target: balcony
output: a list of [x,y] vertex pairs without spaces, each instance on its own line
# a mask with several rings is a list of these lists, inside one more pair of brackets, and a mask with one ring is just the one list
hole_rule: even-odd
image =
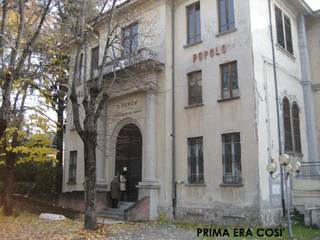
[[[112,61],[107,63],[106,67],[103,69],[103,73],[104,77],[108,77],[108,75],[112,76],[114,72],[125,71],[141,72],[156,71],[156,72],[164,70],[164,64],[160,60],[157,53],[147,48],[142,48],[137,51],[131,54],[123,56]],[[100,66],[98,69],[94,70],[93,75],[91,79],[97,78],[99,74]]]

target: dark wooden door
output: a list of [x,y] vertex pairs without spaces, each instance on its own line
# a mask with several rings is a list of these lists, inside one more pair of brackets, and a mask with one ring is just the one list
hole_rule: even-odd
[[119,174],[126,170],[126,175],[127,179],[126,186],[126,201],[138,201],[138,191],[137,184],[141,181],[142,175],[142,138],[140,130],[133,124],[128,124],[121,129],[118,135],[116,146],[116,174],[120,175]]

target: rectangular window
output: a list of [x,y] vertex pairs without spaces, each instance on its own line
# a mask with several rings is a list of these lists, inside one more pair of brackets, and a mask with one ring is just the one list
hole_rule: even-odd
[[135,52],[138,48],[138,23],[134,23],[122,29],[122,39],[123,55],[129,55]]
[[71,184],[75,184],[76,182],[76,178],[77,162],[77,151],[70,151],[69,168],[69,179],[68,183]]
[[99,66],[99,46],[96,47],[91,50],[91,68],[90,75],[92,79],[94,76],[95,71],[98,70]]
[[223,150],[223,183],[226,184],[240,184],[242,183],[241,172],[241,152],[240,133],[231,133],[229,134],[223,134],[222,136]]
[[219,18],[219,29],[220,33],[223,32],[230,30],[235,28],[234,6],[234,0],[218,0]]
[[78,77],[78,82],[81,82],[82,81],[83,73],[83,66],[84,56],[82,52],[79,57],[79,62]]
[[202,72],[200,71],[196,71],[198,72],[189,73],[188,76],[188,104],[190,105],[201,104],[202,102]]
[[288,51],[289,53],[293,54],[292,34],[291,27],[291,22],[289,17],[285,14],[282,11],[279,7],[275,6],[276,29],[277,33],[277,43],[282,47]]
[[220,65],[221,71],[221,76],[222,94],[222,98],[225,99],[234,97],[239,96],[238,76],[237,63],[235,60],[234,62],[232,62]]
[[203,184],[204,182],[204,175],[203,156],[203,137],[197,137],[195,138],[188,138],[188,180],[189,184]]
[[292,55],[293,53],[292,36],[291,29],[291,22],[288,16],[284,15],[285,32],[286,40],[286,47],[287,51],[291,53]]
[[187,44],[192,44],[201,41],[201,29],[200,10],[200,2],[197,2],[193,4],[188,6],[187,9]]

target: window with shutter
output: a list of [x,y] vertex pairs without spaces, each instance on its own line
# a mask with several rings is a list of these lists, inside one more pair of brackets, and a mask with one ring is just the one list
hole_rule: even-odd
[[230,133],[228,134],[223,134],[222,136],[223,152],[223,183],[226,184],[241,184],[242,182],[241,171],[242,171],[241,160],[241,152],[240,133]]
[[204,183],[204,179],[203,152],[203,137],[197,137],[195,138],[188,138],[188,180],[189,184],[202,184]]
[[237,64],[236,60],[232,62],[220,65],[221,73],[221,78],[222,94],[222,98],[225,99],[239,96],[238,74]]
[[193,4],[188,6],[187,9],[187,43],[190,44],[196,43],[200,41],[201,41],[201,29],[200,10],[200,2],[197,2]]
[[220,33],[223,32],[230,30],[235,28],[234,6],[234,0],[218,0],[219,18],[219,29]]
[[202,72],[200,71],[196,71],[198,72],[189,73],[188,76],[188,104],[190,105],[201,104],[203,100],[202,97]]

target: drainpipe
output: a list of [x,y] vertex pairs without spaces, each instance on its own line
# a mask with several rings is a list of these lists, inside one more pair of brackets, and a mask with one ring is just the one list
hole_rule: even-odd
[[[279,99],[278,86],[278,82],[276,64],[275,49],[274,45],[273,26],[272,22],[271,5],[271,0],[268,0],[269,16],[270,33],[272,50],[272,60],[274,77],[275,91],[276,100],[277,118],[278,137],[278,141],[279,155],[280,157],[282,154],[281,135],[280,120]],[[284,193],[284,189],[283,182],[284,184],[283,175],[283,168],[284,167],[280,166],[280,170],[281,188],[281,201],[283,216],[285,216],[285,204]]]
[[171,36],[172,42],[171,41],[172,47],[172,97],[172,131],[171,135],[172,139],[172,200],[173,214],[173,218],[176,219],[176,206],[177,202],[176,200],[177,196],[176,173],[176,135],[175,114],[175,30],[174,32],[175,26],[175,0],[171,0],[171,27],[172,33],[171,31],[172,37]]

